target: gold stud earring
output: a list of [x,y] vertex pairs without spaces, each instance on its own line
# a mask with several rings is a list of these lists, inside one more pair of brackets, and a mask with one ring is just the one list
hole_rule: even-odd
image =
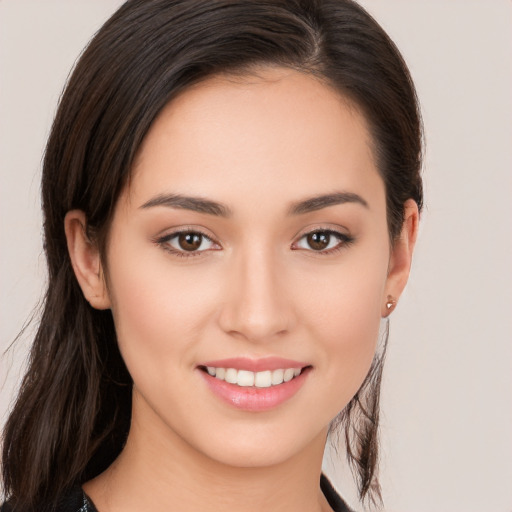
[[389,314],[393,311],[397,304],[397,302],[395,298],[393,296],[389,295],[387,297],[386,305],[387,313]]

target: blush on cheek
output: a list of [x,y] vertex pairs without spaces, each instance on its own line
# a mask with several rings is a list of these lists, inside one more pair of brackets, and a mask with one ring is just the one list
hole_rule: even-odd
[[316,324],[320,329],[315,335],[326,348],[325,352],[330,358],[328,366],[333,370],[332,381],[338,395],[340,410],[348,403],[364,381],[373,360],[378,341],[380,325],[380,304],[379,297],[375,290],[379,290],[378,286],[365,286],[359,281],[359,291],[356,287],[353,294],[346,294],[340,291],[332,295],[331,300],[320,303],[316,302],[315,311],[319,320]]
[[354,393],[359,388],[367,374],[371,365],[376,350],[378,338],[378,323],[374,323],[373,325],[369,325],[365,331],[359,330],[356,332],[347,331],[345,335],[338,345],[338,349],[341,356],[340,364],[342,364],[348,386],[354,388]]
[[137,365],[147,359],[148,365],[155,365],[155,361],[164,361],[168,358],[173,358],[175,362],[183,357],[184,349],[196,343],[204,322],[212,316],[210,310],[212,306],[219,303],[215,275],[207,279],[198,271],[191,274],[178,267],[170,265],[168,259],[161,253],[150,263],[140,264],[141,259],[134,251],[131,258],[126,258],[113,269],[112,281],[115,285],[112,290],[113,315],[119,344],[123,357],[133,358]]
[[[158,296],[152,284],[152,280],[135,265],[119,264],[113,271],[112,281],[115,285],[111,291],[113,305],[112,309],[119,347],[122,355],[131,373],[130,360],[137,361],[137,367],[141,366],[147,370],[151,365],[150,355],[166,349],[166,342],[168,338],[166,331],[172,321],[168,314],[170,306],[167,302],[157,300]],[[160,319],[167,319],[163,326]]]

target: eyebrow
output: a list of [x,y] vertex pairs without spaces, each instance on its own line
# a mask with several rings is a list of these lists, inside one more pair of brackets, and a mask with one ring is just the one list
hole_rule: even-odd
[[[231,216],[232,212],[228,206],[221,203],[200,197],[186,196],[179,194],[161,194],[145,202],[140,208],[145,209],[161,206],[172,208],[184,209],[216,216],[225,217]],[[327,194],[316,196],[297,202],[293,203],[289,210],[289,214],[294,215],[299,215],[319,210],[327,207],[349,203],[357,203],[369,209],[368,203],[358,194],[346,192],[339,192],[337,193]]]
[[201,213],[223,217],[228,217],[231,215],[231,211],[226,205],[214,201],[199,197],[186,196],[178,194],[162,194],[150,199],[139,208],[146,209],[159,206],[189,210]]
[[312,197],[302,201],[294,203],[289,210],[290,214],[295,215],[303,214],[322,209],[327,207],[349,203],[354,203],[359,204],[369,209],[369,206],[365,199],[357,194],[348,192],[338,192],[334,193]]

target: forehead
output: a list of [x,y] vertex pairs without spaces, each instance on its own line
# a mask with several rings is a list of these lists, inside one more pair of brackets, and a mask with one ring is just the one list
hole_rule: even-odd
[[330,87],[314,77],[293,70],[277,68],[261,70],[246,76],[216,76],[187,89],[166,106],[153,124],[140,149],[134,166],[130,189],[132,194],[143,196],[158,192],[174,192],[216,196],[220,200],[227,201],[246,196],[266,196],[280,190],[283,195],[302,196],[306,190],[311,194],[346,188],[364,189],[370,181],[381,182],[374,163],[371,140],[365,119],[356,107]]

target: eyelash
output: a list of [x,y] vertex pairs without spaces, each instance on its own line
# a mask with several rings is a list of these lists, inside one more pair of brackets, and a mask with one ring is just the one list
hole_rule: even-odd
[[[168,243],[183,234],[192,235],[199,235],[202,239],[201,243],[206,240],[216,245],[220,245],[209,236],[197,229],[180,229],[182,230],[175,231],[162,237],[156,239],[155,243],[171,254],[178,257],[187,258],[200,256],[208,250],[194,251],[177,250]],[[212,250],[218,250],[217,248]]]
[[[323,229],[321,228],[317,228],[301,235],[297,242],[296,242],[291,246],[293,250],[305,250],[310,252],[316,255],[325,256],[336,254],[349,246],[355,241],[355,238],[351,236],[332,229],[327,228]],[[337,239],[338,243],[333,247],[329,249],[323,250],[319,250],[298,248],[294,248],[293,245],[297,244],[302,240],[309,236],[313,235],[316,234],[324,234]]]
[[[292,244],[292,250],[305,250],[322,256],[335,254],[352,244],[355,240],[353,237],[331,229],[323,229],[315,229],[306,233],[302,234],[298,240]],[[176,249],[169,245],[170,241],[183,234],[192,235],[198,235],[202,238],[201,243],[206,240],[216,245],[221,246],[209,236],[197,229],[182,229],[171,233],[159,238],[155,239],[154,242],[168,252],[178,257],[187,258],[200,256],[209,250],[220,250],[218,249],[208,249],[192,251],[180,250]],[[323,250],[318,250],[295,247],[300,241],[313,234],[322,234],[337,238],[338,242],[333,248]]]

